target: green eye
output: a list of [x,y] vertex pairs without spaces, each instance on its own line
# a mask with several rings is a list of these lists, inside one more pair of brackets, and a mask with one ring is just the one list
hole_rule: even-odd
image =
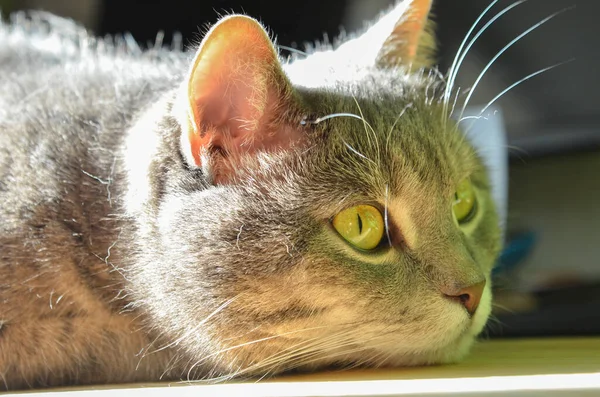
[[369,205],[359,205],[344,210],[337,214],[334,218],[332,223],[337,232],[349,243],[357,248],[365,250],[371,250],[377,247],[382,239],[385,227],[383,217],[378,209]]
[[453,205],[453,213],[459,223],[463,223],[469,220],[474,215],[476,208],[476,196],[472,185],[469,179],[464,179],[458,184]]

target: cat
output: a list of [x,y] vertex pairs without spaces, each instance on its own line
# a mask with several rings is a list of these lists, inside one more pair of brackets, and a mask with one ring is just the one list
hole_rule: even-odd
[[297,369],[309,371],[338,366],[412,366],[455,362],[465,356],[488,319],[491,306],[490,272],[501,245],[499,224],[485,165],[451,117],[443,79],[433,68],[434,40],[429,16],[431,1],[405,0],[398,3],[362,33],[308,54],[281,59],[276,46],[260,23],[248,16],[233,14],[220,19],[192,52],[158,47],[143,51],[128,37],[97,40],[73,22],[42,13],[17,14],[0,28],[0,383],[6,390],[64,385],[170,380],[226,380],[235,377],[260,377]]

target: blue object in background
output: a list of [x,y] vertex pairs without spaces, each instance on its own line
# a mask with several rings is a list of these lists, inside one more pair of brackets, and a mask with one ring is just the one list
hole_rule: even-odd
[[510,238],[499,258],[496,267],[492,270],[492,275],[496,276],[502,273],[506,273],[514,269],[528,257],[532,251],[537,241],[537,235],[533,232],[524,232],[515,235]]

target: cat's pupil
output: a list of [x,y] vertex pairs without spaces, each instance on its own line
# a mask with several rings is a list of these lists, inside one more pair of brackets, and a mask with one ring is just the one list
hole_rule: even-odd
[[357,214],[358,222],[359,234],[362,234],[363,223],[362,222],[361,216]]

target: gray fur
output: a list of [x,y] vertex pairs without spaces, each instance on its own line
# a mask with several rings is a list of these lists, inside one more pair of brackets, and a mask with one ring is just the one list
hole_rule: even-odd
[[[227,379],[232,376],[262,376],[298,367],[308,369],[333,365],[414,365],[456,361],[462,357],[485,322],[489,310],[472,327],[461,309],[441,299],[435,285],[459,279],[470,265],[488,276],[499,247],[499,233],[485,171],[477,155],[447,118],[432,92],[440,83],[428,74],[406,77],[400,69],[374,71],[361,80],[319,89],[295,88],[296,107],[282,111],[282,122],[303,130],[308,145],[276,153],[261,153],[241,159],[234,184],[213,187],[206,172],[187,163],[179,141],[183,130],[174,104],[192,59],[188,53],[159,49],[144,52],[124,39],[120,44],[93,38],[74,24],[40,13],[0,27],[0,276],[0,325],[0,348],[23,349],[10,333],[48,317],[61,305],[53,296],[70,290],[60,283],[29,288],[27,278],[42,274],[77,274],[76,281],[112,318],[126,318],[133,324],[129,334],[103,323],[101,342],[90,341],[44,366],[0,355],[0,380],[7,388],[78,383],[170,379]],[[391,211],[408,204],[419,234],[418,246],[408,247],[403,241],[370,255],[349,248],[330,227],[329,219],[352,203],[381,202],[389,190]],[[458,181],[469,175],[478,190],[482,210],[467,233],[452,224],[449,200]],[[74,315],[81,329],[90,329],[94,316],[76,296],[70,297],[74,310],[56,315],[60,324],[72,324]],[[368,125],[352,117],[336,117],[317,123],[306,122],[318,117],[343,112],[360,113]],[[158,142],[151,155],[131,143],[146,140]],[[51,355],[56,349],[52,339],[38,345],[39,354]],[[140,183],[150,194],[135,193]],[[393,232],[399,228],[392,211]],[[61,45],[49,49],[48,40]]]

